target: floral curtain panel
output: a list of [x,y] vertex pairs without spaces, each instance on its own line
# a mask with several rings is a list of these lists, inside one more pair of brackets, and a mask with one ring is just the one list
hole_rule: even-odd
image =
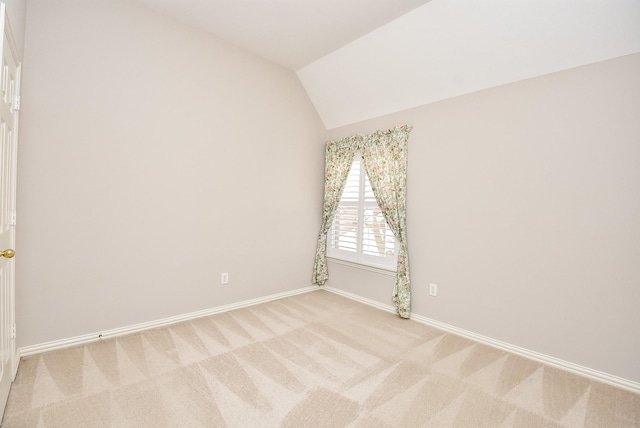
[[325,161],[325,182],[323,212],[323,220],[317,243],[316,255],[313,272],[312,283],[323,286],[328,278],[328,271],[326,263],[327,241],[327,234],[333,221],[354,157],[356,150],[356,145],[351,143],[348,138],[337,143],[328,143],[326,148]]
[[393,298],[396,304],[396,310],[398,315],[403,318],[409,318],[410,312],[410,286],[409,265],[406,230],[406,203],[408,134],[412,128],[405,126],[386,131],[379,131],[368,136],[363,145],[361,151],[363,161],[374,195],[388,225],[400,245],[398,259],[396,280],[393,292]]
[[338,206],[355,152],[360,151],[363,162],[379,207],[382,211],[386,221],[400,245],[398,257],[397,271],[393,294],[397,314],[403,318],[410,318],[410,283],[408,251],[406,229],[406,196],[408,137],[412,127],[405,124],[386,131],[377,131],[369,135],[357,135],[335,142],[328,142],[327,147],[325,169],[325,192],[323,222],[318,241],[313,276],[313,284],[324,285],[328,277],[326,258],[327,234]]

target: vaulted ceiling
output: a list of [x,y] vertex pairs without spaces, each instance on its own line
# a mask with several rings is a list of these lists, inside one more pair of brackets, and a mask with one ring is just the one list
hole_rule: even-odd
[[329,129],[456,96],[591,63],[640,52],[640,0],[634,0],[283,0],[139,0],[147,5],[296,72],[325,125]]
[[139,0],[149,6],[173,16],[190,25],[213,34],[222,39],[295,71],[305,66],[425,3],[430,0]]

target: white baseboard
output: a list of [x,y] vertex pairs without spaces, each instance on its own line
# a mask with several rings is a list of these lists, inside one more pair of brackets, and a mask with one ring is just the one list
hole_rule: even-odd
[[85,344],[147,330],[190,320],[259,304],[308,292],[318,290],[318,286],[309,286],[303,288],[231,304],[204,310],[133,325],[107,330],[100,332],[88,334],[19,348],[19,355],[22,357]]
[[[629,380],[543,354],[533,351],[482,335],[434,320],[411,312],[411,319],[435,328],[499,349],[554,367],[601,382],[636,393],[640,393],[640,383]],[[328,291],[392,313],[396,313],[395,306],[383,304],[339,289],[328,286],[322,287]]]

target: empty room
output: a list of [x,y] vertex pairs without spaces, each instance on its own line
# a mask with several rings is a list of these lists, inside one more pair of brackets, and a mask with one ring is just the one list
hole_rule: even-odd
[[7,427],[640,427],[640,3],[636,0],[189,0],[6,0],[1,7],[3,33],[0,108],[0,421]]

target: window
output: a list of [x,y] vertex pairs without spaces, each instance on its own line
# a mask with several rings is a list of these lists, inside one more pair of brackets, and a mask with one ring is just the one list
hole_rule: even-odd
[[397,250],[396,239],[387,224],[375,198],[360,155],[356,154],[337,210],[329,233],[328,256],[341,259],[395,270],[397,263]]

